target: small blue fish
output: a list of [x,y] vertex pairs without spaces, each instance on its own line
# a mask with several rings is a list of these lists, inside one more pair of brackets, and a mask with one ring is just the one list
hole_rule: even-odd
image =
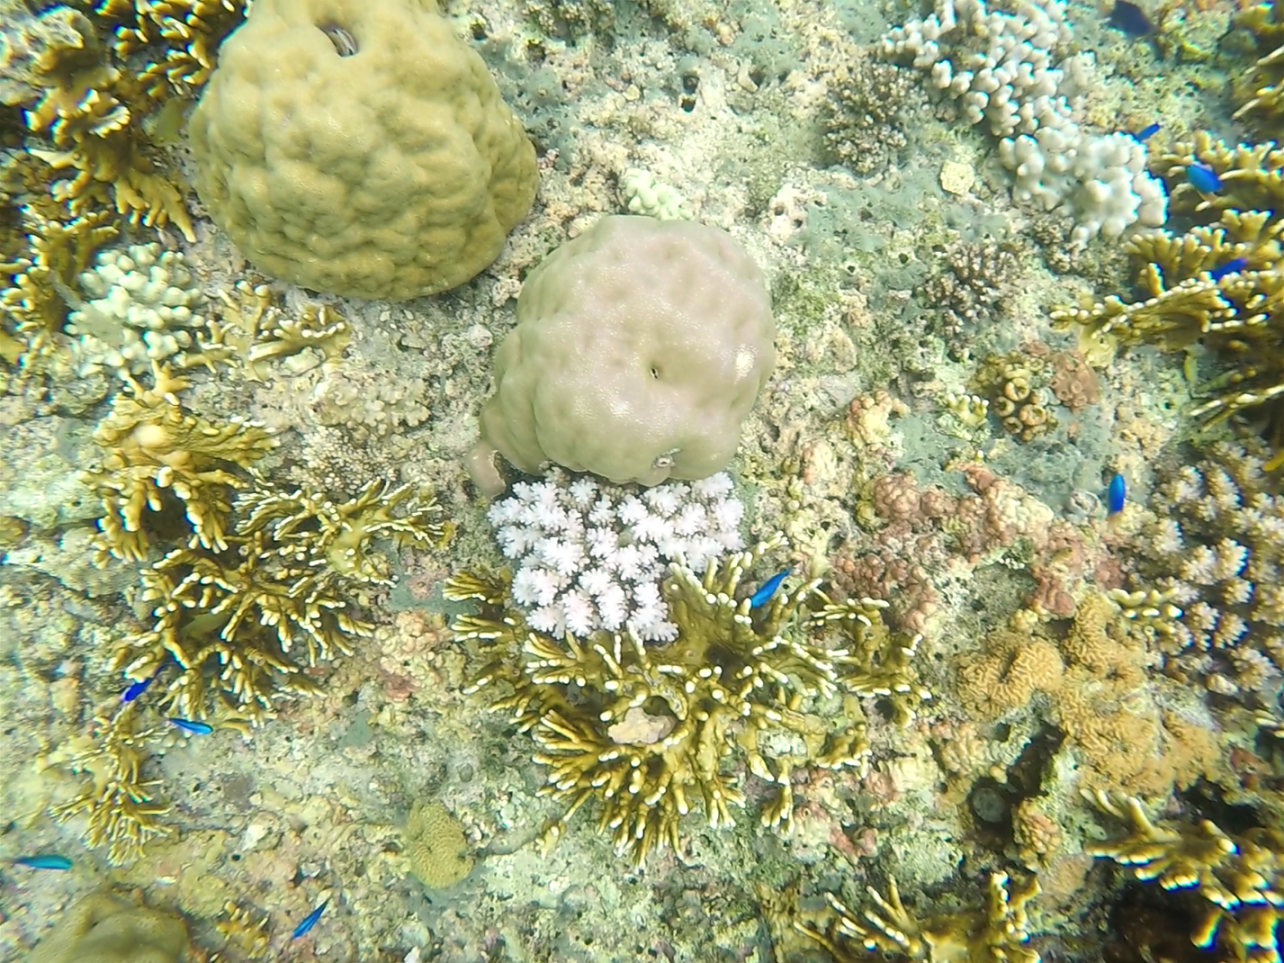
[[1149,125],[1132,135],[1137,142],[1144,142],[1159,131],[1161,127],[1160,123],[1156,122]]
[[321,904],[304,918],[292,933],[292,939],[297,939],[305,935],[313,928],[320,918],[324,910],[328,904],[328,900]]
[[1217,173],[1207,164],[1196,162],[1186,166],[1186,179],[1199,192],[1205,194],[1217,193],[1222,190],[1223,184]]
[[43,855],[25,856],[14,859],[13,863],[36,869],[41,869],[65,871],[71,869],[73,862],[70,858],[61,855],[45,854]]
[[1236,273],[1244,269],[1247,265],[1247,259],[1243,257],[1237,257],[1216,268],[1209,272],[1211,280],[1217,281],[1229,274]]
[[159,673],[159,669],[158,672],[144,679],[133,682],[122,694],[121,701],[127,703],[134,701],[142,695],[155,679]]
[[207,735],[213,732],[213,727],[208,723],[174,717],[168,717],[167,721],[186,733],[193,735]]
[[1152,33],[1154,28],[1148,17],[1141,7],[1126,0],[1115,0],[1109,16],[1109,24],[1132,37],[1143,37]]
[[1114,516],[1123,510],[1126,498],[1126,487],[1124,478],[1121,473],[1116,473],[1110,480],[1107,492],[1107,507],[1109,515]]
[[791,569],[785,569],[771,578],[755,591],[750,597],[750,608],[755,609],[764,605],[772,598],[784,579],[791,573]]

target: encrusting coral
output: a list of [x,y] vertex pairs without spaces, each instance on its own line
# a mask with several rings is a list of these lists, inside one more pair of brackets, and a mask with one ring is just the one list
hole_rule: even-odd
[[[867,749],[858,695],[887,696],[902,722],[926,692],[915,681],[912,660],[918,639],[895,638],[880,620],[883,603],[865,599],[832,604],[819,590],[814,578],[754,609],[740,588],[746,570],[784,543],[778,535],[749,551],[710,562],[702,577],[674,562],[661,590],[677,629],[676,639],[664,645],[645,645],[632,629],[558,638],[532,630],[511,600],[509,578],[464,572],[447,581],[446,598],[479,603],[479,613],[459,616],[452,627],[459,639],[474,642],[484,665],[469,691],[494,687],[492,708],[511,711],[521,730],[531,732],[538,747],[535,760],[551,768],[541,792],[564,800],[567,809],[545,829],[545,842],[556,842],[574,812],[592,799],[601,802],[600,828],[611,831],[617,849],[639,863],[656,845],[678,846],[681,818],[699,801],[711,827],[733,825],[730,807],[743,805],[744,795],[723,762],[739,752],[751,773],[775,785],[779,795],[762,812],[763,825],[792,824],[791,770],[808,765],[832,768],[859,764]],[[809,711],[806,702],[842,698],[842,710]]]
[[24,963],[178,963],[187,957],[188,929],[182,917],[114,896],[102,890],[82,899],[60,917],[53,931],[32,952]]
[[[1182,235],[1160,230],[1131,238],[1125,246],[1140,262],[1138,281],[1146,298],[1131,303],[1113,295],[1088,307],[1053,311],[1054,322],[1084,324],[1092,335],[1126,343],[1148,343],[1179,351],[1197,342],[1229,367],[1201,387],[1211,397],[1191,414],[1217,421],[1250,410],[1267,422],[1266,435],[1284,459],[1284,422],[1280,400],[1284,393],[1284,223],[1284,152],[1272,142],[1231,148],[1199,131],[1191,141],[1173,145],[1157,162],[1167,173],[1173,209],[1200,222]],[[1196,163],[1217,174],[1224,188],[1212,194],[1198,192],[1189,182],[1185,172]]]
[[995,873],[989,877],[985,906],[957,912],[935,914],[920,920],[903,905],[894,879],[889,881],[886,899],[871,886],[866,890],[874,907],[855,912],[830,893],[826,896],[834,913],[822,929],[803,922],[795,923],[797,929],[826,948],[841,963],[868,961],[873,953],[925,963],[1038,963],[1040,955],[1027,944],[1030,938],[1027,905],[1040,891],[1035,877],[1013,887],[1007,874]]
[[153,541],[149,526],[161,523],[167,508],[181,506],[192,528],[187,544],[218,552],[227,548],[223,523],[231,506],[230,493],[246,483],[232,468],[247,468],[271,449],[274,441],[261,427],[235,419],[218,427],[184,408],[176,395],[188,382],[154,363],[154,383],[149,389],[127,376],[125,390],[114,397],[111,411],[99,424],[93,437],[104,453],[101,463],[86,474],[104,504],[99,523],[103,548],[120,559],[144,560]]
[[1284,833],[1269,827],[1256,827],[1239,834],[1228,834],[1210,820],[1152,822],[1138,799],[1097,793],[1089,798],[1105,812],[1127,823],[1128,833],[1120,838],[1088,844],[1085,851],[1095,856],[1109,858],[1128,868],[1138,880],[1157,881],[1164,890],[1191,892],[1199,913],[1190,937],[1196,947],[1219,950],[1220,958],[1253,963],[1278,963],[1281,954],[1276,929],[1284,912]]

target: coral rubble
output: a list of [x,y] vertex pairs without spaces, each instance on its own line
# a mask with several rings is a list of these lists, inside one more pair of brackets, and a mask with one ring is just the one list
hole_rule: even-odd
[[[521,729],[532,732],[538,748],[535,759],[550,768],[542,792],[566,802],[566,810],[545,829],[546,842],[557,840],[574,811],[595,798],[601,805],[599,828],[610,831],[618,849],[639,863],[655,846],[679,844],[681,817],[700,804],[711,827],[733,824],[731,807],[743,805],[744,795],[723,760],[738,753],[753,774],[775,785],[778,795],[762,811],[763,825],[792,824],[791,770],[808,765],[834,768],[859,764],[866,751],[863,716],[855,696],[877,694],[888,697],[902,720],[926,693],[915,681],[912,660],[917,641],[896,637],[881,622],[882,603],[866,600],[832,603],[818,592],[815,578],[755,609],[740,590],[746,571],[783,543],[779,535],[745,553],[710,562],[701,577],[678,561],[661,588],[678,633],[667,645],[647,646],[632,629],[558,638],[533,630],[512,602],[509,578],[463,572],[447,582],[447,598],[477,602],[479,613],[459,616],[453,628],[460,639],[475,643],[483,667],[471,689],[493,688],[492,707],[511,711]],[[842,701],[842,712],[807,709],[818,699]]]

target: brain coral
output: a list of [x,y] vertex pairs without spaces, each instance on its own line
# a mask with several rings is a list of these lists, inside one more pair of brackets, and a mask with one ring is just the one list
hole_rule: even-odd
[[431,0],[256,0],[244,25],[223,42],[217,66],[190,121],[190,141],[197,168],[197,190],[214,220],[260,270],[316,290],[358,297],[398,300],[444,291],[466,282],[497,258],[509,230],[524,217],[534,199],[537,177],[534,150],[478,55],[456,37]]
[[[667,479],[703,479],[726,467],[734,453],[741,424],[775,365],[774,325],[769,296],[761,271],[735,239],[717,228],[686,221],[658,221],[648,217],[608,216],[546,258],[526,279],[517,304],[517,326],[499,347],[494,363],[495,389],[480,415],[483,454],[493,447],[524,472],[536,472],[544,461],[603,476],[613,482],[655,485]],[[477,457],[471,466],[481,488],[495,488]]]

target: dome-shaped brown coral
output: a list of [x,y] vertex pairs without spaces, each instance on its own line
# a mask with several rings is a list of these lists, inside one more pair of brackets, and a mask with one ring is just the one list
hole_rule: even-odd
[[262,271],[309,288],[351,296],[397,300],[444,291],[466,282],[496,259],[511,228],[524,217],[534,198],[537,176],[534,151],[478,55],[456,37],[431,0],[257,0],[245,24],[221,46],[218,65],[190,121],[191,145],[198,169],[197,190],[214,220]]

